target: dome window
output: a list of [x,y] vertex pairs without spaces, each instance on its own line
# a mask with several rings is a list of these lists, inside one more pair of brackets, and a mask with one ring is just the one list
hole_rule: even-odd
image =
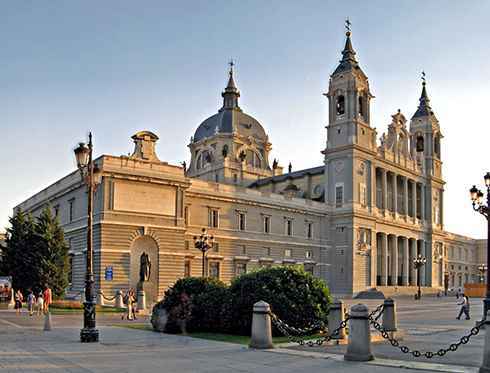
[[424,150],[424,137],[422,135],[418,135],[416,139],[416,151],[419,152],[423,152]]

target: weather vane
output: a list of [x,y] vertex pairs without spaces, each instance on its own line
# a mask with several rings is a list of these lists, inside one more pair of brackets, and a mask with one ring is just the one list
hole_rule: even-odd
[[421,76],[421,78],[424,84],[426,83],[426,75],[425,71],[422,71]]
[[351,23],[348,17],[347,17],[345,21],[345,27],[347,31],[347,32],[351,32]]
[[233,59],[230,59],[229,63],[230,69],[231,70],[233,70],[233,68],[235,64]]

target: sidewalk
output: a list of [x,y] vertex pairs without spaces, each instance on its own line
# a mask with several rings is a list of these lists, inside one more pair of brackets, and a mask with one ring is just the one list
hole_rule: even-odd
[[328,370],[332,372],[398,372],[400,368],[415,369],[420,372],[440,371],[459,372],[477,372],[477,368],[442,366],[435,364],[413,365],[413,363],[379,359],[369,363],[344,362],[342,355],[329,354],[322,352],[306,352],[280,348],[264,351],[251,350],[244,346],[240,345],[117,327],[100,327],[101,342],[96,344],[80,344],[78,327],[65,327],[48,332],[31,327],[14,327],[15,322],[2,320],[0,315],[0,373],[9,372],[117,372],[167,372],[172,373],[205,372],[215,373],[226,372],[293,372],[310,373]]

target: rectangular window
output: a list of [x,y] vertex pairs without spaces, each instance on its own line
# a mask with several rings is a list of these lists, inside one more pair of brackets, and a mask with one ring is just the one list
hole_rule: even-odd
[[210,262],[209,267],[209,276],[212,278],[220,279],[220,263],[218,262]]
[[185,243],[185,249],[188,250],[189,250],[190,245],[188,240],[186,240]]
[[238,215],[238,229],[241,231],[245,231],[246,229],[246,214],[243,212],[239,212]]
[[239,276],[246,273],[247,271],[247,267],[246,263],[236,263],[235,266],[235,276]]
[[68,201],[69,203],[69,222],[72,222],[74,217],[74,204],[75,200],[73,199],[72,199]]
[[216,209],[209,209],[209,221],[208,223],[209,227],[214,228],[218,228],[219,226],[219,211]]
[[184,262],[184,277],[191,277],[191,260],[187,259]]
[[247,250],[245,244],[243,247],[242,245],[242,249],[241,253],[242,255],[246,255],[247,254]]
[[289,258],[290,258],[292,254],[291,249],[285,249],[284,252],[284,257]]
[[215,252],[219,252],[219,244],[216,242],[214,242],[213,247],[213,251]]
[[307,259],[311,259],[312,257],[312,252],[308,250],[305,252],[305,256]]
[[341,208],[343,205],[343,185],[336,185],[335,192],[335,204],[336,208]]
[[271,256],[271,248],[266,248],[266,256],[269,257]]
[[293,234],[293,221],[290,219],[286,219],[285,222],[285,231],[287,236],[292,236]]
[[189,206],[185,206],[184,211],[184,219],[185,225],[189,225]]
[[263,219],[264,228],[264,233],[270,233],[270,216],[264,216]]
[[313,236],[313,223],[311,222],[307,222],[306,225],[306,234],[308,239],[311,239]]
[[73,280],[73,254],[69,254],[71,255],[68,255],[68,262],[69,260],[68,267],[68,281],[70,288],[71,288]]

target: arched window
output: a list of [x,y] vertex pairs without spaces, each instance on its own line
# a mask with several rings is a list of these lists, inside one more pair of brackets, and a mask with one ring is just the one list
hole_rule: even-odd
[[199,155],[196,162],[196,168],[199,169],[203,168],[206,164],[211,163],[212,163],[212,154],[207,150],[203,150]]
[[424,137],[421,135],[417,135],[416,140],[416,151],[419,152],[423,152],[424,150]]
[[434,152],[437,158],[440,159],[441,156],[440,151],[440,138],[439,134],[436,134],[434,140]]
[[249,150],[246,151],[246,163],[251,166],[257,168],[261,168],[261,160],[258,154],[254,151],[249,149]]
[[341,115],[345,114],[345,98],[343,95],[339,95],[337,98],[336,103],[336,111],[337,115]]
[[365,117],[365,115],[364,100],[362,96],[359,96],[358,99],[358,114],[363,117]]

